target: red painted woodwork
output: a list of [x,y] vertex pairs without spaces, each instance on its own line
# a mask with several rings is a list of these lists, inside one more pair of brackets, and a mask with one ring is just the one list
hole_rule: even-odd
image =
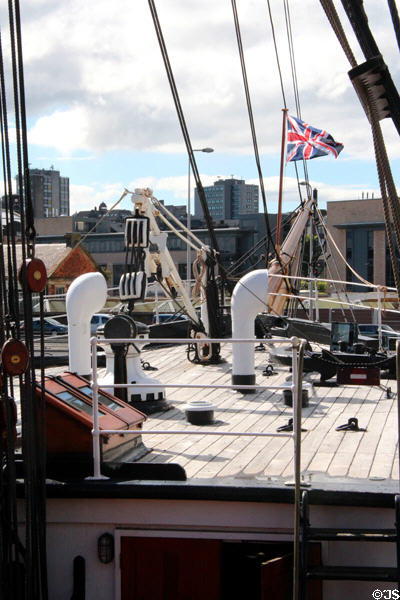
[[[93,428],[92,405],[91,399],[80,394],[79,390],[73,390],[64,386],[51,378],[45,377],[46,432],[46,438],[47,454],[52,455],[73,453],[91,455],[93,442],[91,432]],[[128,407],[132,413],[130,425],[117,414],[108,408],[99,405],[99,429],[112,429],[116,430],[137,429],[140,436],[139,426],[145,419],[144,415],[132,407]],[[136,437],[131,435],[127,438],[117,434],[100,437],[102,450],[108,450],[119,446]],[[69,395],[73,397],[72,402],[59,396],[59,394]],[[41,397],[41,388],[37,384],[37,397]]]
[[261,565],[261,596],[260,600],[292,600],[293,556],[290,554],[280,557],[274,558]]
[[220,540],[132,537],[121,537],[121,600],[219,600],[221,596],[221,544]]
[[[136,425],[141,425],[147,418],[145,414],[134,408],[103,389],[99,390],[100,395],[99,399],[99,403],[105,410],[117,415],[119,419],[123,420],[127,425],[129,429]],[[57,380],[61,382],[68,387],[79,391],[83,396],[91,401],[92,395],[90,389],[89,391],[90,384],[88,380],[78,375],[67,372],[57,376]],[[106,399],[118,406],[116,409],[112,410],[108,407],[105,401]],[[83,388],[87,389],[85,392]]]
[[380,386],[380,371],[379,367],[372,367],[339,367],[337,370],[337,384],[356,385]]

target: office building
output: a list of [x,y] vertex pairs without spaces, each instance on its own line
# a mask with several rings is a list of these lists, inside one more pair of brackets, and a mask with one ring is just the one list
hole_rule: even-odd
[[[69,178],[60,176],[60,172],[51,167],[49,170],[43,169],[29,169],[31,195],[34,213],[34,218],[68,216],[70,211],[69,192]],[[17,191],[19,186],[17,178]]]
[[[382,200],[378,198],[369,197],[355,200],[333,201],[327,203],[327,225],[338,249],[355,271],[366,280],[377,285],[394,287],[394,279],[387,238]],[[344,281],[355,282],[359,283],[353,272],[344,263],[335,247],[332,247],[329,262],[333,273],[336,266],[338,278]],[[350,291],[366,291],[366,289],[356,285],[347,286]],[[399,256],[399,252],[396,247],[396,255]],[[398,266],[400,261],[398,257]]]
[[[204,190],[210,214],[214,221],[230,219],[238,219],[240,216],[245,215],[258,213],[259,195],[259,189],[257,185],[252,185],[246,184],[244,180],[231,178],[225,180],[221,179],[217,180],[213,185],[204,187]],[[203,216],[203,211],[197,189],[195,189],[195,216],[199,218]]]

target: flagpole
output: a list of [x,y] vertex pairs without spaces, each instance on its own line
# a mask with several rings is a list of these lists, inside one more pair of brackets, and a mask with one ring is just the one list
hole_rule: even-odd
[[281,228],[282,206],[283,182],[283,177],[284,159],[286,139],[286,125],[288,108],[285,108],[281,110],[283,114],[282,131],[281,151],[280,174],[278,203],[277,227],[276,236],[276,249],[279,254],[280,249],[281,235]]

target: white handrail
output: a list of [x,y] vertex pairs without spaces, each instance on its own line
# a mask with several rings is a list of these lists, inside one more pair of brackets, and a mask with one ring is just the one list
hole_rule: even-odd
[[[304,343],[294,336],[290,340],[292,347],[292,383],[285,386],[229,385],[166,384],[163,387],[189,388],[210,387],[218,389],[259,389],[290,389],[292,393],[293,417],[293,433],[277,432],[248,432],[203,430],[202,428],[191,430],[187,429],[179,431],[175,430],[100,430],[98,420],[98,398],[99,390],[97,372],[97,344],[102,341],[92,336],[91,340],[92,356],[92,372],[93,426],[92,434],[93,444],[93,476],[87,479],[99,480],[108,478],[101,474],[100,453],[100,435],[122,434],[139,435],[147,434],[154,435],[166,434],[175,435],[207,435],[247,437],[292,437],[294,444],[293,460],[294,482],[294,533],[293,538],[294,550],[293,587],[296,599],[299,583],[299,559],[300,539],[299,534],[300,520],[301,446],[301,414],[302,388],[302,362],[301,358],[304,353]],[[241,343],[248,342],[259,343],[257,339],[246,340],[240,339],[223,340],[223,342]],[[121,388],[134,387],[135,384],[115,384],[101,387],[116,387]],[[192,337],[178,342],[193,342]],[[127,343],[133,341],[128,339],[117,341]],[[263,340],[266,344],[276,342],[271,340]],[[281,339],[278,341],[287,343],[288,339]],[[143,387],[147,387],[151,384],[139,384]],[[208,341],[216,343],[215,338]],[[155,388],[158,384],[152,384]]]
[[[194,389],[206,387],[216,389],[230,389],[236,391],[240,389],[247,390],[292,390],[294,433],[258,432],[210,431],[201,429],[195,430],[168,431],[163,432],[173,435],[211,435],[259,437],[293,437],[296,451],[298,440],[297,408],[299,389],[299,382],[301,387],[301,380],[298,375],[297,360],[299,342],[298,338],[279,338],[275,340],[263,340],[266,344],[278,342],[287,344],[289,340],[292,345],[292,382],[285,385],[249,385],[229,384],[225,385],[215,384],[208,385],[196,384],[139,384],[143,387],[185,388]],[[99,392],[97,362],[97,345],[111,340],[107,339],[91,337],[92,357],[92,376],[93,422],[92,436],[93,446],[93,476],[87,479],[99,480],[107,478],[101,474],[101,467],[100,436],[114,434],[125,435],[160,434],[162,430],[112,430],[100,429],[98,417]],[[238,343],[251,342],[256,344],[260,342],[257,338],[246,339],[226,339],[202,338],[201,343],[207,342],[214,343]],[[163,343],[198,343],[192,338],[168,339],[151,340]],[[135,384],[114,384],[102,385],[102,388],[118,388],[123,389],[134,388]],[[122,338],[113,340],[113,343],[130,343],[133,339]],[[298,462],[294,456],[295,481],[300,481],[300,473],[296,474]],[[138,342],[147,343],[148,339],[135,339],[135,344]]]

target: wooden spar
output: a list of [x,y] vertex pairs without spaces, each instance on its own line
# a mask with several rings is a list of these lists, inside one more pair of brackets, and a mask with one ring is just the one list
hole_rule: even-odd
[[281,151],[280,174],[278,203],[277,227],[276,236],[276,250],[278,254],[280,250],[281,234],[282,205],[283,181],[284,155],[286,143],[286,127],[287,115],[288,109],[285,108],[281,110],[283,114],[282,129]]
[[274,274],[288,274],[289,268],[296,256],[298,250],[301,237],[305,229],[312,209],[313,201],[311,197],[300,210],[296,217],[288,235],[282,245],[280,256],[280,262],[277,260],[272,261],[269,267],[268,292],[267,304],[270,312],[281,315],[287,301],[287,297],[281,294],[288,294],[288,290],[284,278],[280,277],[274,277]]

